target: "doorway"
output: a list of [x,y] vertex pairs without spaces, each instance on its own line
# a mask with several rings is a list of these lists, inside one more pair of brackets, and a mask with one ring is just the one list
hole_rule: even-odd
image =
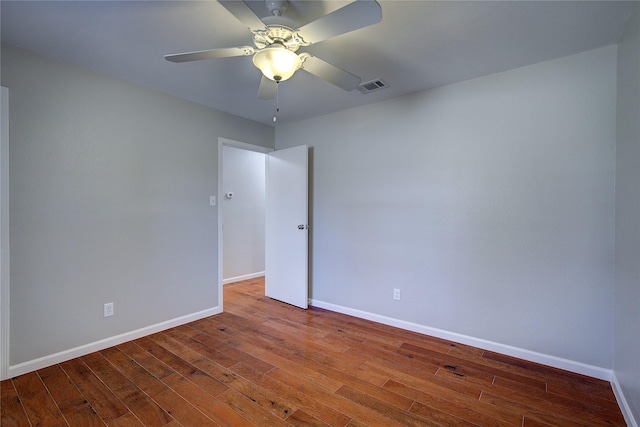
[[[219,137],[218,156],[218,194],[232,201],[236,195],[231,191],[225,190],[224,175],[225,163],[224,148],[229,147],[263,153],[266,162],[264,178],[265,184],[264,246],[265,284],[265,296],[305,309],[308,307],[308,254],[309,250],[308,199],[309,149],[305,144],[276,151],[267,148],[225,139]],[[222,203],[218,203],[218,301],[223,308],[223,272],[225,264],[224,235],[225,211]]]
[[218,202],[222,205],[223,217],[223,284],[232,283],[265,275],[265,167],[266,161],[265,154],[225,145],[223,149],[223,191]]
[[218,297],[221,304],[223,296],[222,288],[226,284],[264,275],[265,266],[264,211],[266,175],[265,170],[266,154],[273,151],[273,149],[224,138],[218,138],[218,264]]

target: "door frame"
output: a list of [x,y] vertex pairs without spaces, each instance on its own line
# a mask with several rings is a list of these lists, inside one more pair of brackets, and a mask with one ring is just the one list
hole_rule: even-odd
[[217,227],[218,276],[217,281],[219,306],[224,312],[223,297],[223,218],[223,206],[220,199],[223,192],[223,170],[224,162],[223,155],[225,146],[266,154],[275,151],[275,149],[225,138],[219,136],[218,141],[218,179],[217,198],[216,202],[218,222]]
[[1,112],[0,117],[0,380],[7,379],[10,365],[9,351],[10,339],[10,329],[9,325],[10,317],[9,258],[9,206],[8,190],[9,146],[8,142],[9,132],[9,116],[8,112],[9,102],[9,90],[5,87],[0,87]]

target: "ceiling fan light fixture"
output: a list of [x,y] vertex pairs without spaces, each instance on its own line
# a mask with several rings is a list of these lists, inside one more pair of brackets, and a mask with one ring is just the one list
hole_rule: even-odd
[[274,44],[255,53],[253,57],[253,62],[256,67],[261,70],[262,74],[269,79],[278,82],[288,80],[301,66],[302,62],[298,55],[280,44]]

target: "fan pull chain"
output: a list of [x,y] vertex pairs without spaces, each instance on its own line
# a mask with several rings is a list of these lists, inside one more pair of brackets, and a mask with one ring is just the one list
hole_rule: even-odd
[[276,82],[276,95],[275,100],[274,113],[273,122],[276,122],[277,120],[277,115],[279,111],[279,92],[278,90],[279,86],[279,82]]

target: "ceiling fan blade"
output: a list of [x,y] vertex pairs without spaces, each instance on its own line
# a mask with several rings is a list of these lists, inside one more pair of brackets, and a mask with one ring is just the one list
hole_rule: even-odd
[[175,54],[165,55],[164,58],[169,61],[177,63],[201,60],[222,58],[231,57],[252,55],[254,52],[254,48],[247,46],[243,46],[241,47],[224,48],[218,49],[206,50],[190,52]]
[[343,34],[378,23],[382,18],[382,13],[380,5],[374,0],[360,0],[355,1],[320,18],[302,27],[296,32],[305,42],[310,44],[315,43]]
[[236,0],[219,0],[219,3],[229,11],[232,15],[251,30],[257,30],[266,28],[266,25],[262,21],[244,1]]
[[306,53],[299,55],[303,61],[301,68],[308,72],[341,88],[347,91],[351,91],[358,87],[361,81],[360,77],[354,75],[325,61]]
[[278,85],[275,81],[269,79],[263,75],[262,76],[259,88],[258,97],[260,99],[267,100],[275,98],[277,93]]

